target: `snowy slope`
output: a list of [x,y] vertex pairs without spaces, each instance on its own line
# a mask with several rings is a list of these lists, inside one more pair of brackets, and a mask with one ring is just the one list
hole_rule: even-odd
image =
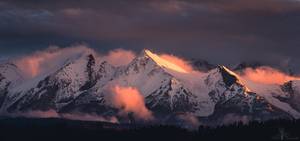
[[168,64],[167,62],[156,62],[158,58],[153,57],[154,54],[152,54],[147,50],[143,52],[128,65],[128,66],[120,68],[116,71],[115,76],[112,81],[107,84],[107,87],[114,85],[129,86],[138,88],[145,98],[147,107],[152,110],[162,113],[166,113],[187,112],[196,112],[198,108],[196,99],[197,97],[188,90],[184,86],[179,80],[166,70],[169,67],[174,67],[180,71],[184,71],[176,66]]
[[18,68],[14,64],[10,63],[3,63],[5,64],[0,64],[0,109],[1,107],[9,93],[9,90],[12,89],[24,81],[23,77],[21,73]]
[[5,102],[4,107],[12,111],[19,109],[25,110],[29,108],[35,107],[38,109],[38,103],[43,103],[38,100],[43,99],[45,104],[41,104],[44,110],[48,108],[58,108],[65,105],[73,99],[77,97],[83,91],[91,87],[98,82],[96,77],[100,77],[101,71],[100,69],[101,65],[97,65],[102,62],[94,57],[95,52],[82,52],[82,54],[69,55],[71,57],[61,61],[62,62],[66,62],[60,66],[48,71],[47,72],[36,77],[28,80],[15,88],[10,90],[10,94]]
[[268,84],[256,83],[252,81],[248,80],[243,80],[250,90],[256,93],[260,96],[266,99],[269,103],[278,108],[288,113],[294,117],[295,118],[300,118],[300,113],[299,109],[298,111],[288,103],[284,101],[282,101],[282,98],[286,98],[289,97],[290,94],[286,92],[283,91],[282,86],[275,84]]
[[[300,103],[299,105],[300,97],[300,81],[298,80],[295,80],[287,82],[281,86],[281,90],[283,91],[284,95],[280,95],[276,96],[277,98],[283,102],[285,102],[289,104],[293,109],[289,110],[291,111],[295,111],[296,110],[299,114],[300,112]],[[299,119],[299,115],[298,113],[298,117]]]
[[[281,86],[275,85],[264,85],[245,80],[235,73],[224,66],[219,66],[206,72],[192,71],[187,71],[179,66],[161,58],[157,55],[148,50],[143,50],[129,65],[116,67],[111,65],[97,56],[94,52],[84,52],[79,55],[73,56],[45,73],[24,82],[17,75],[8,73],[14,73],[14,71],[4,71],[8,69],[0,69],[0,86],[2,95],[2,110],[12,113],[21,111],[22,112],[35,110],[42,111],[53,110],[59,113],[67,113],[78,112],[90,114],[119,116],[117,109],[111,107],[110,101],[106,99],[111,92],[112,86],[130,86],[138,89],[145,99],[145,103],[148,109],[153,112],[154,116],[168,122],[178,115],[186,114],[198,117],[206,118],[220,121],[220,125],[224,118],[229,115],[237,115],[252,120],[263,120],[272,118],[293,116],[295,118],[299,118],[299,106],[296,102],[299,98],[299,93],[300,87],[299,82],[294,82],[291,87],[286,86],[290,90],[284,90]],[[13,65],[6,68],[14,68]],[[10,83],[10,87],[6,86]]]
[[17,66],[12,63],[3,63],[5,64],[0,64],[0,77],[1,79],[0,84],[0,88],[5,88],[3,87],[10,82],[9,87],[12,88],[18,85],[24,81],[24,79],[21,72],[20,71]]

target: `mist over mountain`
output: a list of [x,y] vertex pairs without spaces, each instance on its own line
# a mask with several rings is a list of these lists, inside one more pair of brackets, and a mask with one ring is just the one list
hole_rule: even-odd
[[293,140],[298,140],[300,109],[300,39],[300,0],[126,0],[0,0],[0,141],[25,140],[106,140],[133,140],[137,138],[145,140]]

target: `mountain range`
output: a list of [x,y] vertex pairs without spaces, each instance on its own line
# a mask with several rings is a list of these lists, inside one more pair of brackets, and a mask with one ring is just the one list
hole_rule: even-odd
[[[300,116],[300,81],[297,80],[289,81],[283,84],[261,84],[246,80],[237,73],[248,66],[240,65],[237,69],[233,71],[226,67],[221,65],[212,65],[206,62],[196,60],[192,61],[196,69],[192,71],[187,71],[173,63],[166,60],[148,50],[144,50],[138,55],[128,64],[120,66],[115,66],[104,60],[98,58],[95,52],[88,51],[67,59],[60,65],[39,75],[29,79],[25,77],[21,70],[15,62],[11,61],[6,61],[0,65],[0,115],[5,116],[11,116],[26,115],[26,113],[34,113],[34,111],[45,112],[51,111],[57,116],[63,118],[69,118],[73,115],[90,115],[107,119],[114,117],[118,123],[124,123],[133,122],[149,124],[169,124],[187,127],[195,125],[217,125],[226,124],[239,121],[246,122],[254,120],[262,121],[279,118],[290,119],[298,119]],[[123,88],[131,88],[138,91],[139,95],[143,98],[142,103],[151,115],[139,116],[144,111],[127,109],[125,105],[118,106],[112,98],[114,95],[114,88],[117,86]],[[39,114],[29,114],[33,117],[39,117]],[[132,108],[141,108],[138,104]],[[128,94],[129,99],[132,97]]]

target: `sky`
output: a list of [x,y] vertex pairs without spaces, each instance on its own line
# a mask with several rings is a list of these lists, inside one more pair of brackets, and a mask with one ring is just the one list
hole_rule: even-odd
[[171,54],[185,58],[197,58],[204,59],[216,64],[233,65],[245,61],[257,61],[267,64],[284,68],[292,68],[295,72],[300,73],[300,1],[298,0],[125,0],[31,0],[0,0],[0,59],[13,57],[17,55],[29,53],[47,48],[54,45],[62,47],[66,47],[78,44],[85,44],[93,48],[102,52],[106,52],[117,48],[121,48],[131,50],[138,52],[146,48],[156,52],[161,52]]

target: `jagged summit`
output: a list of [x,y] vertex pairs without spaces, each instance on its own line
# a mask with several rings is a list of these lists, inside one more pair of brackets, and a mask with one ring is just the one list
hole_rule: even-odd
[[164,67],[171,70],[183,73],[189,73],[186,70],[179,66],[163,58],[162,58],[158,55],[153,53],[149,50],[145,49],[147,50],[144,50],[145,54],[148,56],[158,64],[159,66]]
[[232,71],[228,68],[227,67],[222,65],[218,65],[217,69],[220,71],[224,80],[224,82],[227,86],[231,86],[232,84],[237,83],[243,86],[243,88],[244,86],[247,92],[251,92],[251,91],[243,82],[239,75]]

